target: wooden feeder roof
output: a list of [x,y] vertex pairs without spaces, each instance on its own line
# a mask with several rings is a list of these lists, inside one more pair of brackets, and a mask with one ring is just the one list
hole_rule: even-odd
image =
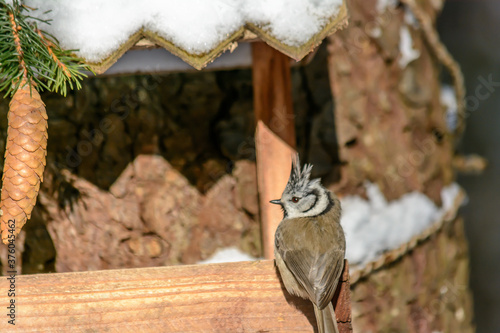
[[[142,8],[135,4],[124,5],[118,0],[102,2],[95,0],[63,2],[54,3],[40,0],[26,0],[27,5],[38,9],[34,16],[52,20],[50,25],[43,25],[42,28],[55,36],[63,48],[80,50],[75,54],[84,59],[97,74],[103,73],[131,48],[161,46],[196,69],[202,69],[227,50],[234,50],[240,41],[262,40],[274,48],[296,60],[300,60],[317,46],[327,36],[344,27],[347,23],[347,10],[345,0],[297,0],[292,3],[283,1],[268,2],[264,1],[248,2],[237,0],[212,0],[208,1],[190,0],[182,4],[191,8],[177,8],[179,2],[166,2],[152,0],[141,2]],[[266,16],[266,10],[275,13]],[[290,36],[285,32],[290,29]]]

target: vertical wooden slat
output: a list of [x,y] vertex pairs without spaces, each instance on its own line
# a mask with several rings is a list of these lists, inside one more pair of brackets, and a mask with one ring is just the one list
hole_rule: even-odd
[[256,42],[252,44],[253,68],[254,110],[255,113],[257,128],[255,137],[256,141],[257,166],[258,186],[259,190],[264,257],[270,259],[274,258],[273,249],[275,230],[282,217],[279,207],[274,207],[268,201],[280,197],[288,179],[291,165],[291,157],[294,153],[295,143],[295,129],[291,90],[290,58],[262,42]]
[[254,110],[257,122],[260,120],[282,139],[286,143],[294,149],[296,144],[293,105],[291,90],[290,58],[269,46],[263,42],[256,42],[252,44],[253,68]]
[[276,228],[283,217],[280,207],[269,203],[269,201],[280,197],[285,187],[289,177],[291,166],[291,158],[295,151],[275,134],[261,121],[257,122],[256,139],[257,165],[257,175],[259,194],[259,198],[262,226],[262,235],[264,254],[265,259],[274,259],[274,236]]

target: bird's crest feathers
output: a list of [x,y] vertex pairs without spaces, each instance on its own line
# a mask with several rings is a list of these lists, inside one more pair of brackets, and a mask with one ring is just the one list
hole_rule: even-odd
[[319,179],[315,179],[311,181],[310,180],[311,171],[313,166],[310,164],[305,164],[301,170],[299,155],[297,153],[292,160],[292,167],[290,176],[287,184],[285,190],[286,193],[297,192],[306,192],[307,188],[311,185],[320,181]]

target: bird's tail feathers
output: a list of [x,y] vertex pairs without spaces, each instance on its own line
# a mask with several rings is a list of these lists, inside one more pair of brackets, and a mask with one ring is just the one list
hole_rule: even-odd
[[318,327],[318,333],[338,333],[337,321],[336,318],[332,303],[329,303],[328,306],[321,310],[314,304],[314,309],[317,323]]

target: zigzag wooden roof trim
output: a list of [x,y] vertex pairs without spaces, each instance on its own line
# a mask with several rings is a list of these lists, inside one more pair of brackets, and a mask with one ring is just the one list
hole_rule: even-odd
[[269,45],[292,58],[298,61],[314,50],[314,48],[320,44],[324,38],[347,26],[348,20],[348,11],[344,0],[336,16],[330,18],[329,23],[319,32],[310,38],[308,41],[297,47],[288,45],[278,40],[265,30],[259,27],[249,23],[246,25],[247,29],[255,33],[258,37]]
[[229,36],[217,45],[212,51],[202,54],[192,54],[177,46],[157,33],[147,30],[141,29],[135,33],[124,43],[110,55],[100,62],[96,63],[91,62],[87,62],[92,69],[97,74],[102,74],[109,68],[126,52],[140,42],[140,47],[144,47],[144,39],[167,50],[198,70],[202,69],[212,62],[223,53],[228,50],[233,50],[239,41],[244,41],[248,40],[248,36],[256,36],[274,48],[296,60],[300,60],[308,54],[328,36],[343,28],[347,25],[348,15],[346,4],[344,0],[338,12],[321,31],[316,34],[307,41],[299,46],[294,46],[288,45],[274,37],[264,28],[251,24],[247,24]]

